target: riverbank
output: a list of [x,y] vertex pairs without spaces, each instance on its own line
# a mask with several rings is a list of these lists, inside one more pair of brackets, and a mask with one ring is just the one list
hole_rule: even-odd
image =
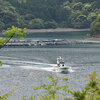
[[80,39],[83,40],[94,41],[100,41],[100,37],[88,37],[90,38]]
[[24,32],[29,33],[38,33],[51,32],[68,32],[81,31],[89,31],[91,29],[79,29],[67,28],[59,28],[55,29],[28,29]]

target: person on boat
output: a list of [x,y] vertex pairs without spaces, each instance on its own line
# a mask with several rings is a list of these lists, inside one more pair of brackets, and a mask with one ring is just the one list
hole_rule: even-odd
[[58,67],[64,67],[64,62],[62,57],[61,59],[60,55],[57,59],[57,63]]

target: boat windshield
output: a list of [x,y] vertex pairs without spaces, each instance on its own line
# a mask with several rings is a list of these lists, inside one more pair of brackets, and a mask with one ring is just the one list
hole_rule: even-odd
[[60,64],[64,64],[63,60],[61,63],[60,61]]
[[58,59],[57,57],[57,61],[62,62],[64,62],[63,58],[59,57]]

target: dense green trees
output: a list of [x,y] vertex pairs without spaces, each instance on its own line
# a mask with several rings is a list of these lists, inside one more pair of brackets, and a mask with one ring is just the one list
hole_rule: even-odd
[[81,28],[89,28],[91,22],[93,22],[97,17],[100,12],[100,6],[99,8],[100,2],[99,0],[93,1],[95,0],[0,0],[0,29],[8,28],[6,27],[10,27],[13,25],[18,27],[35,28],[39,29],[40,28],[49,28],[64,27]]
[[10,4],[10,3],[3,0],[0,0],[0,30],[3,29],[8,28],[6,27],[11,27],[13,25],[17,26],[18,24],[18,16],[19,16],[15,9],[15,7]]
[[91,32],[91,36],[100,36],[100,14],[99,14],[96,20],[94,20],[91,24],[91,28],[90,26]]
[[[0,0],[0,30],[7,29],[7,28],[12,26],[12,25],[23,28],[25,27],[31,29],[52,28],[62,27],[81,28],[88,28],[90,27],[90,23],[91,25],[91,27],[98,21],[96,20],[95,22],[95,20],[100,12],[100,6],[99,8],[100,1],[98,0],[97,1],[91,0],[55,0],[13,0]],[[92,33],[90,34],[93,34],[93,29],[92,27]],[[99,34],[97,31],[96,34]],[[92,25],[91,23],[93,22],[93,24]],[[99,26],[99,23],[98,24]]]
[[39,29],[44,28],[44,20],[37,18],[33,19],[29,22],[29,28],[35,29]]
[[51,21],[46,21],[44,24],[44,25],[46,29],[51,28],[55,28],[53,29],[57,28],[57,23],[53,20]]
[[63,6],[65,7],[63,8],[68,7],[71,9],[70,17],[69,15],[70,23],[71,27],[76,28],[86,28],[90,26],[90,23],[94,21],[99,13],[100,13],[99,11],[100,10],[96,8],[95,3],[96,2],[84,2],[83,4],[82,0],[80,3],[78,0],[75,1],[73,0],[73,2],[71,3],[67,1],[68,2],[65,2]]

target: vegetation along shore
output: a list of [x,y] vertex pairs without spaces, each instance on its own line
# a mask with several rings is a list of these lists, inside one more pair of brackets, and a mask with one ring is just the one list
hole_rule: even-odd
[[43,32],[68,32],[81,31],[89,31],[90,29],[89,28],[85,29],[80,29],[68,28],[59,28],[55,29],[28,29],[24,32],[29,33],[36,33],[40,32],[38,33]]

